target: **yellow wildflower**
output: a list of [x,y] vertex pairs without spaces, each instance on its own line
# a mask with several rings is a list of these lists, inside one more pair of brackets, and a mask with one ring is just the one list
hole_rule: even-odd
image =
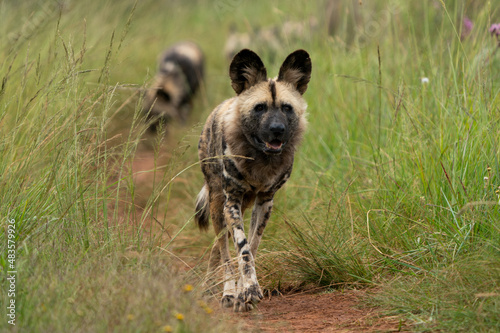
[[180,313],[176,313],[175,317],[179,320],[181,321],[184,320],[184,315]]
[[173,332],[173,330],[172,326],[168,325],[164,325],[166,326],[163,326],[162,330],[165,332]]
[[190,284],[185,284],[183,287],[184,292],[189,292],[193,290],[193,286]]

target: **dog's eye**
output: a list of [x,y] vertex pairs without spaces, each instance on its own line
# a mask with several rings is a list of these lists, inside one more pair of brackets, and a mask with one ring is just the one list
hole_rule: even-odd
[[282,109],[283,111],[289,113],[287,112],[291,112],[293,111],[293,107],[291,105],[287,104],[283,104],[282,107]]
[[261,112],[265,111],[267,107],[266,104],[257,104],[254,108],[255,111],[257,112]]

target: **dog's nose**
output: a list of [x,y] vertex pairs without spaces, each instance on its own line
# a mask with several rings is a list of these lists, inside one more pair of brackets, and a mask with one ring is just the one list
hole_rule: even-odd
[[278,136],[284,133],[285,129],[285,125],[282,123],[275,122],[277,123],[272,123],[270,126],[270,131],[276,136]]

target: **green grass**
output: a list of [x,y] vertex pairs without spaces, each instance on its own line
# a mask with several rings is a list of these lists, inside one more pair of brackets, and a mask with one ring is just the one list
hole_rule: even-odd
[[[204,181],[197,163],[196,144],[202,123],[213,107],[232,95],[223,50],[229,27],[234,23],[241,32],[316,17],[319,25],[308,38],[286,40],[276,55],[259,44],[259,51],[273,77],[287,53],[302,47],[312,55],[313,76],[305,97],[309,105],[309,129],[298,153],[291,181],[277,194],[274,213],[259,250],[257,268],[263,287],[283,291],[295,288],[378,288],[366,303],[380,306],[386,313],[407,319],[416,330],[473,331],[498,331],[500,324],[500,212],[499,199],[500,173],[500,55],[496,41],[486,30],[499,18],[499,9],[479,1],[447,3],[392,1],[386,4],[344,1],[336,35],[328,36],[324,20],[325,3],[275,2],[192,1],[188,2],[65,2],[62,7],[51,1],[44,6],[34,1],[0,1],[0,230],[0,267],[8,271],[7,220],[16,220],[16,327],[10,327],[5,318],[0,321],[0,328],[18,331],[160,331],[167,324],[175,331],[227,331],[232,327],[198,305],[201,288],[184,293],[183,284],[200,285],[213,234],[199,234],[192,222],[194,199]],[[188,125],[171,128],[167,136],[147,135],[139,109],[139,89],[155,75],[157,54],[168,45],[184,38],[199,42],[207,57],[205,85],[198,96]],[[147,183],[137,183],[132,160],[143,153],[155,157]],[[461,40],[463,15],[471,18],[475,26],[469,36]],[[0,306],[5,309],[9,299],[6,279],[2,279]],[[182,322],[176,318],[177,312],[185,316]]]

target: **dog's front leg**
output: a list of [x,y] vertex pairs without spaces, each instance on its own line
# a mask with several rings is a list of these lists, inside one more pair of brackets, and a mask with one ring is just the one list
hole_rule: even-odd
[[239,312],[252,310],[254,304],[258,303],[263,297],[261,289],[257,280],[254,261],[244,230],[241,209],[242,197],[226,194],[226,201],[224,207],[224,214],[227,225],[230,226],[238,258],[238,264],[240,276],[238,288],[238,294],[234,304],[234,311]]
[[257,251],[259,245],[265,228],[270,217],[273,205],[274,192],[268,192],[264,193],[258,193],[255,204],[253,209],[252,214],[249,233],[249,237],[248,237],[252,255],[255,260]]
[[273,204],[273,199],[275,194],[288,180],[292,171],[292,166],[290,166],[275,185],[271,187],[269,191],[258,193],[252,213],[251,223],[250,224],[249,237],[248,237],[253,258],[256,258],[256,254],[265,228],[271,215]]

